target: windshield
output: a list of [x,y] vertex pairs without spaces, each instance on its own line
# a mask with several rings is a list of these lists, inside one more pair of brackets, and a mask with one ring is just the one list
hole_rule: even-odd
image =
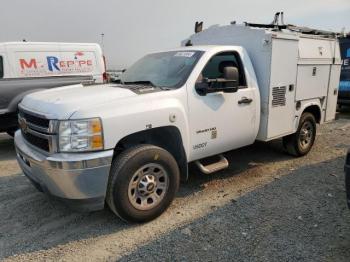
[[203,53],[200,51],[194,51],[175,51],[150,54],[142,58],[133,65],[122,75],[121,80],[123,84],[129,84],[136,83],[153,85],[157,87],[173,88],[177,88],[184,84],[189,76],[194,67]]

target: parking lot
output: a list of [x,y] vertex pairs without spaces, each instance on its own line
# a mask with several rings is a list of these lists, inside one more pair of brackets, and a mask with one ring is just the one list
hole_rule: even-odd
[[319,127],[316,145],[308,156],[296,159],[285,154],[280,141],[265,143],[259,143],[226,154],[231,163],[229,169],[210,176],[200,174],[195,168],[191,168],[190,182],[182,185],[176,199],[168,211],[155,221],[142,225],[133,225],[124,223],[107,210],[93,213],[74,213],[63,205],[38,192],[23,175],[16,163],[13,140],[6,135],[0,135],[0,259],[11,261],[33,260],[37,261],[58,260],[66,261],[83,260],[113,261],[121,259],[127,261],[179,261],[194,260],[215,261],[219,260],[252,261],[348,261],[350,254],[350,211],[346,206],[343,169],[345,153],[350,146],[350,110],[344,110],[337,121]]

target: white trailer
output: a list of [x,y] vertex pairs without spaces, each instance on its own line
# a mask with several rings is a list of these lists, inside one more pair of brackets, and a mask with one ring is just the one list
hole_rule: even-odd
[[18,129],[17,113],[18,109],[18,105],[25,95],[42,90],[82,83],[88,81],[98,83],[106,82],[105,63],[101,48],[98,44],[88,43],[65,43],[43,42],[7,42],[5,43],[0,43],[0,132],[4,131],[13,136],[14,131]]
[[106,71],[104,58],[100,45],[93,43],[70,43],[48,42],[5,42],[0,44],[0,79],[29,78],[52,77],[84,75],[92,76],[96,83],[104,83],[105,71]]

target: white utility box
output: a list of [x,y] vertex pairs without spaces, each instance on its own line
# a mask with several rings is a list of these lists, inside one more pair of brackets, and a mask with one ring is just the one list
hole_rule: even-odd
[[190,40],[193,45],[232,45],[244,47],[248,52],[255,70],[261,97],[261,116],[258,140],[267,141],[295,132],[298,122],[298,110],[302,108],[304,102],[312,100],[320,104],[322,111],[319,123],[335,120],[338,88],[341,65],[341,60],[338,39],[299,33],[287,29],[277,30],[240,25],[234,25],[220,26],[216,25],[194,35],[182,42],[183,46]]

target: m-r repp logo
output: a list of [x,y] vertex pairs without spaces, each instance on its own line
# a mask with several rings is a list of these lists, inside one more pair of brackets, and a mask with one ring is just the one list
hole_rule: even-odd
[[40,52],[36,56],[38,57],[29,57],[25,58],[23,57],[19,58],[20,73],[25,76],[42,76],[46,74],[48,75],[57,73],[61,74],[88,73],[93,71],[93,60],[94,54],[91,52],[86,55],[84,52],[78,51],[80,52],[66,52],[60,55],[60,57],[53,55],[41,56]]

